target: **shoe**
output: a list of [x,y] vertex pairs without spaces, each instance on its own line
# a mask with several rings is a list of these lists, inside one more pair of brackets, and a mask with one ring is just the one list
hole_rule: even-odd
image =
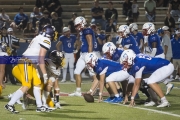
[[113,97],[109,97],[105,100],[103,101],[105,102],[109,102],[113,100],[115,98]]
[[168,95],[173,88],[174,86],[174,84],[169,83],[168,85],[167,83],[167,88],[166,95]]
[[123,98],[121,97],[114,97],[114,99],[108,102],[111,103],[119,103],[123,101]]
[[161,104],[157,106],[158,108],[165,107],[169,107],[170,105],[171,104],[167,101],[163,102],[161,102]]
[[83,78],[88,78],[90,77],[84,74],[86,73],[82,73],[81,76]]
[[69,80],[72,82],[76,82],[76,80],[74,79]]
[[149,102],[144,104],[144,106],[154,106],[156,103],[152,101]]
[[175,80],[178,80],[179,79],[179,75],[176,75]]
[[47,108],[43,106],[39,107],[37,107],[36,112],[47,112]]
[[75,91],[75,92],[68,95],[69,96],[78,96],[78,97],[82,96],[82,93],[80,92]]
[[145,104],[150,102],[151,101],[151,97],[149,97],[145,100]]
[[62,83],[67,81],[65,80],[61,80]]
[[61,109],[62,108],[59,102],[56,102],[55,104],[55,108],[58,109],[58,108]]
[[16,111],[14,106],[12,105],[8,105],[8,104],[4,106],[4,108],[12,113],[16,114],[20,112],[18,111]]

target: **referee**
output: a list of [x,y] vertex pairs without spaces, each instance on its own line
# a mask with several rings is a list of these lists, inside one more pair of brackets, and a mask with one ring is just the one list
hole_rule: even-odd
[[[15,56],[17,55],[16,50],[17,49],[19,48],[19,39],[18,39],[15,37],[11,35],[8,35],[7,33],[7,29],[6,27],[2,27],[1,30],[1,36],[0,41],[6,43],[9,48],[11,52],[8,52],[8,55],[11,56]],[[5,68],[5,72],[6,80],[9,76],[9,80],[10,80],[12,84],[16,85],[16,81],[13,75],[12,74],[13,64],[7,64]]]

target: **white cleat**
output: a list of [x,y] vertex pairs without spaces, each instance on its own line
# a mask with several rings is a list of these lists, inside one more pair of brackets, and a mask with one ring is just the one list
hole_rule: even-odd
[[167,86],[166,96],[167,95],[168,95],[173,88],[175,86],[173,84],[169,83]]
[[16,101],[17,104],[22,105],[23,104],[20,100],[20,99]]
[[76,82],[76,80],[74,79],[69,80],[72,82]]
[[152,101],[149,102],[144,104],[144,106],[150,107],[148,106],[154,106],[156,103]]
[[82,93],[80,92],[75,91],[74,93],[69,94],[69,96],[78,96],[78,97],[82,96]]
[[175,80],[178,80],[179,79],[179,75],[176,75]]
[[66,82],[66,80],[61,80],[61,84],[62,83]]
[[167,101],[163,102],[159,105],[157,106],[158,108],[165,107],[169,107],[170,105],[171,104]]
[[62,108],[59,102],[58,102],[56,103],[55,104],[55,108],[58,109],[62,109]]

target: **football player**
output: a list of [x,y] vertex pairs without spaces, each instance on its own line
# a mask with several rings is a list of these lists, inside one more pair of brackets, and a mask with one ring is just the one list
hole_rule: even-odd
[[22,87],[16,91],[10,101],[4,106],[6,110],[7,110],[13,113],[18,113],[20,112],[16,111],[14,106],[15,102],[23,96],[31,87],[31,86],[33,82],[34,88],[33,86],[33,91],[36,101],[37,108],[36,111],[39,112],[45,111],[46,109],[43,105],[42,107],[41,94],[41,82],[37,68],[37,64],[39,64],[39,66],[43,75],[44,81],[44,83],[47,83],[48,77],[45,67],[44,59],[47,52],[50,49],[51,45],[51,41],[53,40],[54,34],[54,30],[51,25],[48,25],[44,26],[42,33],[35,37],[31,42],[26,50],[23,54],[23,57],[19,60],[17,65],[19,69],[19,71],[17,71],[17,74],[20,73],[22,83]]
[[[133,87],[131,99],[130,106],[134,107],[133,106],[135,105],[134,98],[139,89],[143,73],[144,74],[151,74],[151,76],[150,77],[145,79],[145,81],[154,91],[159,96],[161,100],[161,104],[156,107],[163,107],[170,106],[170,105],[163,93],[160,87],[157,83],[161,82],[165,79],[170,75],[171,75],[174,70],[174,67],[172,63],[171,63],[167,60],[160,58],[155,58],[144,54],[140,54],[136,55],[132,50],[124,50],[124,51],[121,56],[120,61],[120,63],[124,65],[124,69],[125,68],[130,71],[128,72],[132,75],[135,76],[135,82]],[[125,100],[126,101],[128,101],[127,96]]]
[[79,33],[80,35],[80,39],[82,44],[80,50],[81,48],[81,55],[76,64],[76,67],[74,72],[76,80],[76,91],[73,93],[68,95],[71,96],[79,96],[83,95],[81,93],[81,75],[80,75],[82,71],[85,67],[85,55],[88,53],[90,53],[94,51],[94,45],[96,41],[95,39],[95,35],[92,29],[87,27],[86,24],[87,24],[85,18],[80,16],[81,17],[77,17],[74,21],[74,24],[76,29]]

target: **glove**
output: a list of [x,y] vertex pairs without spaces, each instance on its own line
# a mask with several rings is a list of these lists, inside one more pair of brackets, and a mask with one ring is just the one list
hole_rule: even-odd
[[78,51],[79,50],[74,50],[73,53],[77,53]]
[[48,78],[47,74],[43,74],[44,81],[44,85],[45,83],[46,85]]

